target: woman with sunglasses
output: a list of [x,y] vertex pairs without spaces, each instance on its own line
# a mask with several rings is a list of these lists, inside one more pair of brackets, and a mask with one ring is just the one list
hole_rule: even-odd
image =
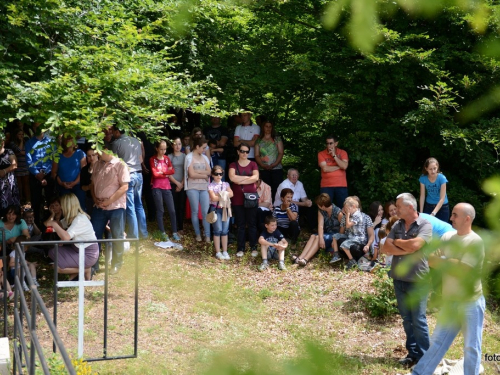
[[257,219],[258,207],[252,208],[244,208],[244,193],[257,193],[256,183],[259,178],[258,164],[248,159],[250,148],[246,143],[242,142],[237,146],[238,154],[238,160],[230,164],[229,169],[229,177],[233,184],[232,189],[234,194],[232,200],[232,208],[238,229],[237,236],[237,251],[236,256],[240,257],[244,256],[246,237],[245,238],[246,226],[248,226],[249,241],[253,257],[258,256],[257,245]]
[[212,170],[212,177],[213,181],[208,185],[208,190],[210,198],[210,211],[216,211],[217,215],[217,221],[211,225],[213,225],[213,240],[216,253],[216,258],[222,260],[229,260],[230,257],[227,251],[228,245],[228,238],[230,218],[228,216],[225,221],[222,220],[223,216],[223,209],[219,206],[221,200],[223,200],[220,193],[226,191],[229,198],[233,198],[233,192],[230,187],[229,183],[221,181],[224,174],[224,169],[219,165],[215,165]]

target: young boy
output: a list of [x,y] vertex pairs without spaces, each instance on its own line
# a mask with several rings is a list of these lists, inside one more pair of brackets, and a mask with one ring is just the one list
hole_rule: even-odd
[[345,252],[349,260],[346,266],[347,270],[353,267],[358,263],[353,258],[350,251],[350,247],[353,245],[357,245],[363,247],[363,251],[367,253],[370,247],[364,245],[367,240],[366,231],[363,214],[359,211],[359,205],[356,199],[349,197],[345,201],[344,205],[345,221],[345,234],[335,234],[332,242],[332,246],[334,249],[334,253],[330,263],[334,263],[341,260],[338,253],[338,239],[347,238],[341,245],[342,250]]
[[287,248],[288,244],[282,233],[277,228],[277,219],[271,216],[267,216],[264,222],[266,230],[262,232],[259,238],[259,243],[261,246],[261,254],[263,261],[259,267],[259,271],[263,271],[269,268],[268,259],[275,259],[279,260],[278,269],[281,270],[286,270],[284,262],[285,249]]

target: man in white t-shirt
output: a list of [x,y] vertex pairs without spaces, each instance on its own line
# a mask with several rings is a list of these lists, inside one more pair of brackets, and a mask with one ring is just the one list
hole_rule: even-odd
[[252,112],[248,110],[244,110],[240,115],[242,121],[242,125],[238,125],[235,130],[233,144],[236,149],[242,141],[248,145],[250,149],[248,158],[255,162],[255,154],[254,149],[255,143],[258,138],[260,134],[260,127],[252,122],[251,118]]
[[308,198],[303,185],[298,179],[299,177],[298,169],[292,168],[288,170],[287,177],[278,187],[275,197],[274,206],[279,206],[282,202],[280,197],[281,191],[285,188],[291,189],[294,193],[292,199],[292,203],[296,204],[299,208],[299,217],[303,217],[307,219],[306,223],[311,231],[316,232],[317,228],[317,210],[313,209],[312,205],[312,201]]
[[453,209],[451,219],[453,227],[457,232],[447,232],[441,237],[441,241],[446,241],[438,252],[429,257],[429,265],[433,268],[440,269],[443,274],[443,307],[431,339],[431,344],[429,348],[414,368],[412,374],[418,375],[433,374],[436,368],[461,330],[464,337],[464,374],[476,374],[480,373],[482,335],[485,307],[485,301],[482,291],[481,274],[484,257],[484,246],[481,237],[472,230],[472,223],[475,217],[475,211],[473,206],[467,203],[459,203]]

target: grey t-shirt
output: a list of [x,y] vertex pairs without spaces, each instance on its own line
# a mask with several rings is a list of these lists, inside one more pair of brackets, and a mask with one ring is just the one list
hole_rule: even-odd
[[142,171],[141,163],[142,157],[142,152],[141,143],[139,139],[124,135],[122,135],[112,143],[112,151],[127,164],[130,172],[138,172]]
[[175,171],[173,175],[172,175],[175,180],[179,182],[182,182],[184,178],[184,164],[186,156],[186,154],[182,153],[178,156],[174,156],[174,154],[169,154],[168,157],[169,157],[171,161]]
[[[484,258],[484,246],[482,238],[473,231],[468,234],[461,236],[453,232],[445,233],[441,238],[444,242],[441,248],[445,256],[449,259],[456,259],[472,268],[470,274],[464,274],[461,278],[449,273],[444,273],[442,293],[444,298],[454,301],[476,301],[482,294],[481,271]],[[452,246],[451,242],[459,243],[463,246]]]
[[[408,282],[415,282],[422,278],[429,272],[429,268],[427,258],[421,248],[417,251],[408,255],[394,255],[391,268],[390,275],[393,279]],[[405,228],[405,221],[402,219],[395,223],[387,238],[392,239],[400,239],[407,240],[419,237],[423,239],[428,244],[432,238],[432,226],[430,222],[424,219],[419,216],[416,221],[411,224],[407,232]],[[404,274],[400,274],[406,267],[410,267]]]

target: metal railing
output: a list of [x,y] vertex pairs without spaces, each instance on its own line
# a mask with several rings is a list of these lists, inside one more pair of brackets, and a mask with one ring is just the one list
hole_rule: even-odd
[[[57,331],[57,329],[45,304],[33,282],[26,260],[24,258],[24,251],[18,242],[15,246],[16,257],[15,258],[16,272],[14,280],[15,285],[14,300],[14,335],[13,344],[14,350],[13,373],[23,374],[23,365],[30,375],[35,374],[36,368],[35,360],[37,355],[44,374],[50,374],[50,370],[45,357],[37,332],[37,311],[40,310],[44,319],[48,326],[53,338],[54,345],[58,348],[67,371],[72,375],[76,373],[66,349]],[[31,291],[31,305],[29,308],[23,290],[23,283],[25,276]],[[24,330],[24,323],[26,323],[29,334],[30,345],[28,350],[27,339]],[[23,356],[27,359],[23,363]]]
[[3,307],[3,316],[1,320],[3,324],[3,337],[7,337],[8,335],[7,309],[8,305],[7,275],[8,269],[7,259],[6,238],[5,233],[5,229],[1,226],[0,231],[2,238],[2,254],[1,258],[3,263],[2,288],[0,290],[1,293],[3,293],[3,299],[2,303]]
[[[83,358],[84,311],[83,307],[85,286],[104,286],[104,309],[103,356],[95,358],[85,358],[86,362],[118,359],[137,358],[138,326],[138,286],[139,252],[137,239],[104,239],[91,241],[37,241],[16,243],[15,249],[16,253],[16,273],[15,277],[14,310],[14,373],[22,373],[22,366],[25,366],[29,374],[35,374],[35,354],[39,358],[41,366],[46,375],[50,373],[37,333],[36,314],[37,310],[41,311],[53,337],[53,353],[59,351],[69,374],[76,374],[71,361],[57,331],[57,313],[58,289],[62,287],[79,287],[79,314],[78,337],[78,357]],[[84,243],[113,243],[126,241],[135,242],[134,319],[134,344],[133,354],[120,356],[108,356],[108,345],[107,341],[108,325],[108,281],[109,273],[106,265],[104,281],[84,281]],[[41,246],[54,245],[55,250],[54,269],[54,279],[53,296],[54,300],[53,317],[51,317],[34,283],[24,256],[24,246]],[[73,244],[80,247],[79,251],[80,263],[78,281],[58,281],[58,248],[60,244]],[[25,276],[31,291],[31,312],[28,307],[22,287]],[[24,317],[26,317],[26,324],[30,334],[30,348],[28,349],[26,337],[24,333]],[[105,251],[105,264],[108,265],[108,251]],[[5,332],[7,332],[7,325],[5,320]],[[23,356],[27,359],[23,363]]]

